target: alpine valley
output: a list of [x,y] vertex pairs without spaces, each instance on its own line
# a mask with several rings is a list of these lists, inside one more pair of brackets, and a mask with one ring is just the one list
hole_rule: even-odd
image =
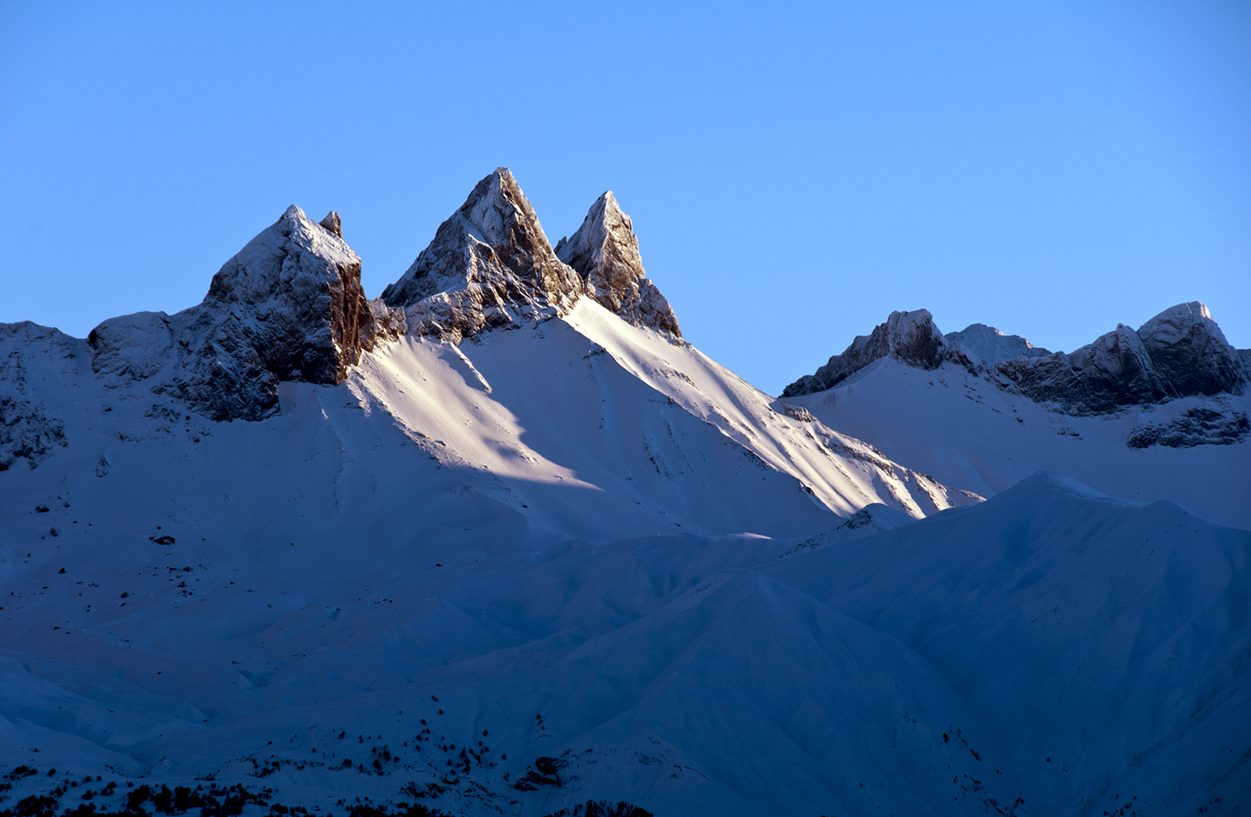
[[511,172],[490,173],[379,299],[369,300],[337,213],[315,222],[294,205],[219,269],[202,303],[177,314],[139,313],[107,320],[82,340],[30,322],[0,326],[0,815],[38,815],[555,815],[1231,815],[1251,812],[1251,352],[1232,349],[1202,303],[1176,305],[1137,329],[1122,326],[1073,353],[1052,353],[981,324],[943,335],[925,309],[898,313],[773,399],[697,351],[643,266],[632,224],[610,192],[600,196],[576,230],[552,246]]

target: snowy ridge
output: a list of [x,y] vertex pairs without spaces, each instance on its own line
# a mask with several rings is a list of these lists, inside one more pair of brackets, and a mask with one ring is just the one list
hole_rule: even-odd
[[1187,402],[1182,416],[1164,419],[1177,412],[1165,409],[1142,429],[1127,436],[1126,444],[1136,448],[1163,445],[1178,447],[1237,442],[1251,432],[1251,421],[1244,412],[1230,407],[1246,392],[1251,376],[1244,353],[1232,348],[1204,305],[1196,302],[1175,306],[1151,319],[1136,331],[1124,325],[1069,354],[1038,349],[1019,336],[1007,336],[980,323],[943,337],[928,312],[894,313],[869,336],[858,336],[849,348],[812,374],[801,378],[784,389],[783,397],[795,397],[832,388],[884,357],[928,371],[950,362],[1000,388],[1067,415],[1082,416],[1123,413],[1134,407],[1151,408],[1175,400],[1194,397],[1215,399]]

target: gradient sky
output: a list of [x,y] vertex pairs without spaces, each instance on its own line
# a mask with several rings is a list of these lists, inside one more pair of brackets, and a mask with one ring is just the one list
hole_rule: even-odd
[[200,302],[216,269],[293,202],[315,219],[338,209],[347,241],[363,259],[363,284],[371,298],[400,276],[481,177],[500,165],[511,167],[553,241],[577,228],[593,200],[610,188],[634,221],[648,273],[671,301],[688,340],[759,387],[774,394],[898,309],[928,308],[945,332],[980,321],[1067,352],[1124,323],[1135,327],[1175,302],[1203,300],[1235,346],[1251,348],[1251,5],[1244,0],[701,4],[493,3],[32,3],[0,2],[0,321],[33,320],[81,337],[104,318],[142,310],[178,311]]

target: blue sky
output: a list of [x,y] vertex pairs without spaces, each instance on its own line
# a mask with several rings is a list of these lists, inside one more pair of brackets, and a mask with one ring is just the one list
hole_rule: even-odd
[[1205,301],[1235,347],[1251,348],[1251,5],[1237,1],[688,4],[490,3],[22,3],[0,2],[0,321],[33,320],[81,336],[106,317],[143,310],[177,311],[199,302],[219,266],[293,202],[315,217],[340,210],[348,243],[362,256],[365,291],[373,297],[404,271],[476,182],[499,164],[512,168],[553,242],[576,228],[595,197],[610,188],[634,221],[647,271],[672,302],[686,336],[702,350],[772,394],[899,309],[929,308],[945,332],[981,321],[1053,349],[1071,350],[1122,323],[1134,326],[1182,300]]

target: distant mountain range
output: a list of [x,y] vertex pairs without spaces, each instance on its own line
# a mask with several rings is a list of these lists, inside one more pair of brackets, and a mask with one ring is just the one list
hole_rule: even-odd
[[221,267],[201,304],[176,314],[140,313],[107,320],[81,340],[33,323],[0,324],[0,763],[0,813],[533,815],[752,814],[1235,814],[1251,800],[1248,570],[1251,563],[1251,354],[1231,348],[1202,304],[1184,304],[1066,356],[979,324],[944,336],[925,310],[897,313],[776,399],[752,387],[684,340],[672,307],[645,273],[632,225],[610,191],[595,201],[581,227],[552,246],[511,172],[502,168],[484,178],[380,299],[368,299],[337,213],[315,223],[294,205]]

